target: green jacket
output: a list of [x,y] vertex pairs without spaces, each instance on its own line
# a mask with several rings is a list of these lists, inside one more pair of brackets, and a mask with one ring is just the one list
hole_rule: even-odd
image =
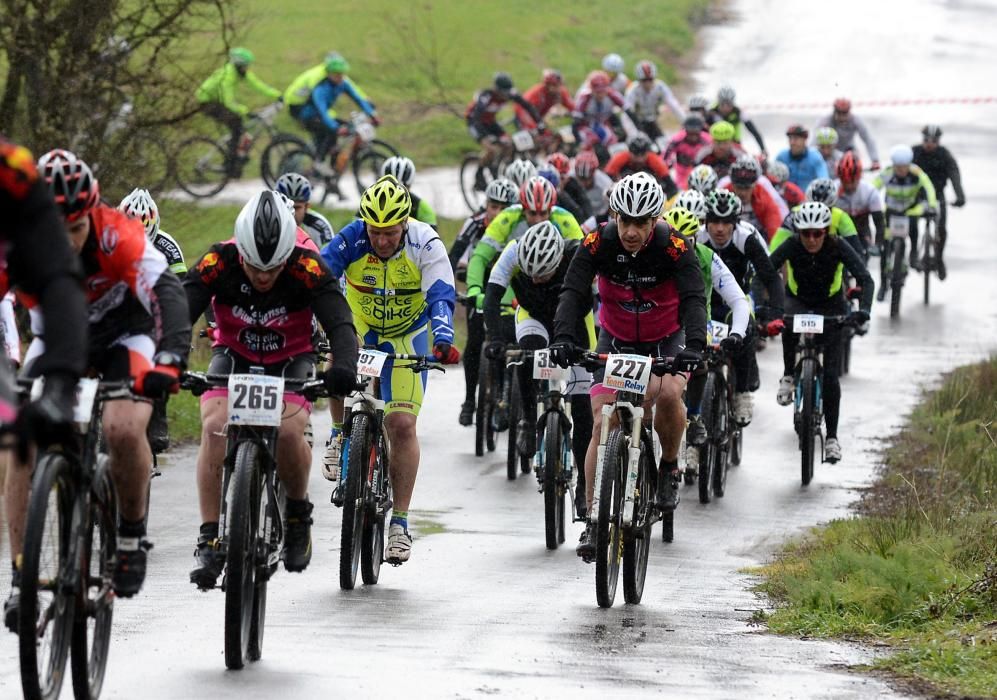
[[236,101],[236,89],[243,80],[252,88],[269,99],[274,100],[279,99],[282,93],[261,80],[251,71],[247,71],[245,76],[240,75],[235,66],[228,63],[214,72],[201,84],[196,93],[197,100],[201,103],[219,103],[226,108],[244,117],[251,110],[247,106]]
[[[305,105],[310,99],[311,91],[328,75],[324,64],[319,64],[299,74],[284,91],[284,102],[288,107]],[[349,83],[364,100],[368,99],[366,93],[362,90],[348,77],[344,77],[345,81]],[[330,110],[330,115],[335,116],[334,110]]]

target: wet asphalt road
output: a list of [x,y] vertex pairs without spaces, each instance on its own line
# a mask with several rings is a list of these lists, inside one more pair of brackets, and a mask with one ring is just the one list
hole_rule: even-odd
[[[995,155],[995,108],[993,104],[863,108],[884,154],[895,141],[914,142],[926,120],[945,124],[944,142],[959,156],[970,206],[950,213],[949,280],[936,287],[932,306],[921,307],[917,285],[908,287],[901,322],[891,324],[883,304],[875,307],[871,334],[854,345],[853,373],[844,380],[841,433],[846,459],[837,465],[820,465],[811,487],[801,488],[791,412],[773,401],[782,360],[777,345],[759,355],[762,375],[754,422],[746,432],[744,464],[730,474],[727,497],[704,507],[687,488],[677,516],[675,543],[654,543],[643,605],[596,608],[593,569],[573,556],[579,525],[572,526],[567,544],[553,553],[544,549],[541,497],[531,476],[507,483],[501,451],[480,460],[473,456],[473,431],[455,424],[464,384],[459,370],[432,378],[420,425],[423,460],[411,515],[415,541],[412,560],[401,568],[383,567],[379,585],[340,592],[337,576],[340,512],[328,503],[329,488],[314,464],[310,496],[316,502],[313,563],[304,574],[278,573],[271,582],[263,660],[238,673],[225,671],[222,650],[223,595],[197,593],[186,581],[198,525],[191,450],[177,450],[154,485],[150,533],[155,543],[146,588],[138,599],[118,603],[105,698],[373,697],[610,697],[883,697],[894,693],[881,681],[845,671],[843,666],[872,659],[870,651],[842,644],[775,637],[750,624],[751,612],[767,604],[748,590],[753,580],[740,570],[764,562],[779,543],[816,523],[843,515],[873,474],[881,440],[895,431],[922,387],[948,368],[979,358],[997,345],[997,313],[991,300],[997,292],[997,252],[992,244],[997,184],[989,159]],[[861,98],[978,95],[997,53],[987,29],[995,10],[971,3],[914,4],[907,21],[876,4],[847,0],[834,8],[835,17],[853,16],[850,37],[861,50],[829,52],[836,40],[817,27],[816,11],[787,14],[775,0],[734,1],[738,21],[704,31],[706,50],[696,77],[709,93],[724,79],[736,85],[743,102],[830,100],[839,93]],[[791,120],[811,124],[820,110],[755,113],[773,154],[785,144],[781,133]],[[20,696],[15,639],[0,636],[0,698]],[[316,419],[316,435],[324,433],[328,418]]]

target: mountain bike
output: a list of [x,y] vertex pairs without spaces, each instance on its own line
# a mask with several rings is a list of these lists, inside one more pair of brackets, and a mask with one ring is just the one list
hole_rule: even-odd
[[[483,155],[481,151],[470,152],[463,156],[459,170],[459,176],[463,198],[470,210],[476,213],[485,203],[485,193],[488,185],[491,181],[502,177],[507,165],[517,158],[535,160],[538,150],[538,130],[521,129],[512,133],[507,141],[499,141],[497,144],[499,151],[488,166],[482,164]],[[502,123],[508,125],[512,121]]]
[[923,277],[923,302],[926,307],[930,302],[930,284],[932,273],[937,273],[938,267],[938,256],[937,249],[938,239],[934,224],[934,216],[925,215],[923,218],[925,222],[924,229],[921,233],[918,243],[918,255],[919,267]]
[[622,560],[625,602],[635,604],[640,602],[644,588],[653,524],[662,519],[664,528],[673,528],[673,511],[661,513],[655,503],[656,466],[652,436],[644,421],[644,400],[653,367],[671,371],[673,359],[669,358],[653,358],[641,355],[584,353],[583,366],[606,365],[603,385],[617,391],[615,401],[604,406],[594,483],[594,496],[588,519],[596,534],[596,596],[599,607],[611,607],[614,603]]
[[[387,514],[392,507],[389,467],[389,446],[384,427],[384,403],[370,384],[379,378],[387,361],[393,361],[393,370],[404,369],[417,373],[432,369],[443,371],[443,366],[432,356],[389,353],[370,348],[360,349],[358,360],[358,374],[361,379],[356,389],[344,400],[343,441],[339,484],[333,494],[332,503],[343,508],[339,573],[340,587],[345,590],[354,589],[358,568],[364,584],[377,584],[384,551],[384,527]],[[399,360],[411,364],[396,364]]]
[[286,172],[297,172],[308,178],[314,183],[322,183],[324,187],[321,203],[331,194],[341,199],[340,180],[348,165],[351,166],[358,194],[361,194],[381,176],[381,168],[385,160],[400,153],[392,146],[376,138],[376,128],[369,116],[361,112],[352,112],[350,121],[341,126],[340,137],[330,153],[318,154],[308,145],[285,150],[280,158],[275,177]]
[[228,389],[227,443],[224,463],[218,551],[225,561],[225,574],[222,585],[225,596],[224,651],[226,668],[241,669],[247,660],[253,661],[261,659],[268,582],[278,567],[285,536],[286,491],[277,474],[276,449],[284,402],[284,392],[294,392],[310,401],[329,396],[322,380],[311,378],[302,379],[264,375],[261,368],[253,368],[249,374],[209,374],[188,372],[181,375],[181,386],[197,396],[212,388],[224,387]]
[[519,429],[519,423],[523,415],[523,408],[520,383],[518,375],[520,363],[515,361],[520,355],[521,351],[517,345],[509,344],[506,350],[506,360],[502,383],[502,391],[497,410],[504,410],[508,417],[507,448],[507,480],[516,480],[520,471],[525,474],[531,470],[530,456],[521,455],[518,449]]
[[887,211],[885,217],[887,227],[881,281],[882,286],[879,295],[880,300],[884,298],[888,288],[890,295],[890,317],[894,319],[899,318],[900,312],[901,292],[907,276],[908,268],[906,249],[910,235],[911,227],[917,225],[917,217],[912,217],[900,212]]
[[[56,698],[61,690],[67,657],[71,655],[71,675],[76,698],[97,698],[101,692],[108,656],[114,599],[111,582],[116,551],[117,500],[107,455],[97,451],[101,440],[103,404],[110,400],[132,398],[129,381],[105,382],[95,379],[79,380],[74,417],[76,439],[70,444],[51,447],[39,456],[34,470],[25,526],[18,628],[22,690],[25,698]],[[27,379],[22,385],[24,392],[32,383]]]
[[282,161],[290,152],[309,148],[305,140],[295,135],[278,131],[274,122],[283,105],[278,101],[265,107],[248,120],[234,158],[229,155],[229,136],[214,138],[203,136],[193,136],[180,143],[174,155],[173,170],[180,188],[195,198],[204,198],[216,195],[232,180],[240,178],[253,146],[265,133],[271,140],[261,156],[261,176],[269,188],[273,187],[276,180],[284,171],[280,169]]
[[704,354],[704,360],[707,366],[707,375],[702,404],[702,419],[707,432],[707,439],[699,448],[698,488],[700,504],[708,504],[713,496],[724,497],[728,468],[735,457],[740,461],[743,428],[735,421],[733,413],[735,381],[733,358],[721,349],[720,342],[729,334],[729,326],[723,322],[709,321],[710,339]]

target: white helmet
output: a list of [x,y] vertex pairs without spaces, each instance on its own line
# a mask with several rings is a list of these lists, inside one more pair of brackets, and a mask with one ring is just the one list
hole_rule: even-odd
[[158,208],[149,191],[145,189],[135,188],[121,201],[118,208],[127,215],[142,222],[146,235],[150,241],[154,239],[159,229],[160,219]]
[[653,176],[645,172],[638,172],[621,179],[614,188],[610,200],[610,207],[619,214],[636,219],[651,217],[656,218],[661,215],[665,200],[664,193],[660,185]]
[[518,242],[517,256],[520,269],[530,278],[537,278],[549,276],[557,270],[562,260],[565,245],[563,236],[555,225],[548,221],[544,221],[530,227]]
[[709,101],[707,97],[701,94],[693,94],[688,101],[688,108],[691,110],[706,110],[709,106]]
[[890,157],[891,161],[894,166],[909,166],[913,160],[913,151],[911,147],[904,144],[893,146],[890,152]]
[[829,207],[833,207],[837,200],[838,188],[835,182],[828,178],[816,178],[808,184],[805,194],[806,198],[811,201],[821,202],[825,204]]
[[720,87],[717,94],[717,102],[728,102],[733,104],[736,98],[736,93],[733,87],[728,84],[725,84]]
[[292,211],[288,206],[290,200],[280,193],[265,189],[251,198],[243,208],[236,219],[234,232],[236,245],[240,254],[247,263],[260,270],[270,270],[284,264],[295,247],[297,227]]
[[605,56],[602,61],[602,66],[603,70],[613,73],[619,73],[623,71],[625,67],[624,59],[618,54],[614,53],[610,53]]
[[672,207],[683,207],[693,213],[701,222],[705,220],[706,216],[706,197],[699,191],[694,189],[690,189],[679,194]]
[[796,230],[825,229],[830,227],[832,217],[831,210],[823,202],[810,201],[802,204],[793,212],[793,222]]
[[774,178],[777,184],[781,184],[787,181],[791,175],[788,166],[784,162],[777,160],[773,160],[768,163],[767,174]]
[[505,169],[504,176],[514,184],[519,189],[525,182],[536,175],[536,167],[532,161],[520,158],[512,161]]
[[415,167],[413,162],[410,158],[401,156],[391,156],[384,161],[381,167],[381,176],[389,174],[394,176],[400,183],[408,189],[411,189],[415,173]]
[[700,164],[693,169],[690,174],[687,181],[689,189],[693,189],[698,191],[705,195],[717,188],[718,178],[716,171],[710,166],[705,164]]
[[517,203],[519,199],[519,190],[509,179],[502,177],[489,182],[485,192],[485,197],[489,200],[507,205],[511,205]]

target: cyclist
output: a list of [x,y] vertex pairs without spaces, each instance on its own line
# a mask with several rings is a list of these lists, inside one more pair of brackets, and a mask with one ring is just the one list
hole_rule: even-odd
[[753,156],[745,154],[738,158],[731,168],[729,177],[721,179],[719,187],[734,191],[742,204],[741,214],[746,214],[749,221],[762,231],[768,241],[773,237],[785,218],[789,215],[789,210],[784,201],[767,178],[761,177],[761,167]]
[[[739,220],[742,210],[741,198],[729,190],[717,189],[706,200],[706,227],[698,233],[697,241],[715,252],[730,271],[741,290],[750,290],[754,276],[768,295],[764,307],[758,304],[761,321],[767,324],[769,336],[781,332],[784,297],[781,278],[769,258],[765,242],[758,229],[748,222]],[[752,393],[758,389],[754,324],[750,324],[746,335],[742,333],[742,339],[733,355],[736,379],[734,408],[735,418],[740,425],[748,425],[753,418]],[[713,319],[724,321],[728,312],[734,309],[715,291],[710,307]],[[702,444],[704,433],[690,421],[687,443],[695,445]]]
[[736,93],[733,87],[729,85],[722,85],[718,91],[717,96],[717,101],[711,106],[707,115],[707,120],[711,125],[723,121],[730,123],[734,128],[733,140],[740,145],[742,141],[742,126],[750,132],[757,143],[762,155],[766,155],[766,149],[760,132],[754,124],[735,103]]
[[549,181],[556,188],[558,205],[567,211],[578,221],[583,221],[588,217],[587,206],[587,198],[580,202],[575,200],[570,193],[564,191],[562,179],[555,166],[549,163],[543,163],[537,169],[537,175]]
[[709,107],[710,103],[708,98],[701,94],[693,94],[688,101],[688,112],[691,114],[695,113],[702,117],[707,126],[711,123],[708,118]]
[[939,205],[937,227],[938,238],[937,249],[937,267],[939,278],[944,281],[947,273],[943,260],[943,256],[947,235],[947,205],[944,195],[945,186],[950,179],[957,199],[951,203],[955,207],[963,207],[966,201],[958,165],[950,151],[939,143],[942,133],[941,127],[934,124],[927,124],[922,131],[923,139],[921,144],[913,146],[913,163],[922,169],[932,182]]
[[789,140],[789,147],[779,152],[775,159],[784,163],[789,169],[789,180],[804,191],[813,179],[830,177],[826,163],[819,151],[807,145],[807,138],[809,133],[802,125],[794,124],[787,129],[786,134]]
[[837,172],[837,165],[843,155],[842,151],[837,149],[838,137],[837,132],[833,127],[827,126],[823,126],[815,129],[815,141],[817,149],[825,161],[829,175],[832,175]]
[[610,79],[610,87],[621,95],[625,93],[631,82],[628,77],[623,71],[625,70],[625,62],[619,54],[611,53],[603,57],[601,65],[602,69]]
[[701,227],[705,224],[706,216],[706,197],[699,191],[690,189],[682,192],[677,196],[671,208],[683,208],[694,214],[699,221]]
[[[523,98],[529,103],[533,105],[541,120],[556,106],[561,105],[569,112],[575,110],[575,104],[569,91],[564,85],[563,77],[560,71],[551,68],[543,69],[541,82],[527,89],[523,94]],[[516,119],[521,129],[534,129],[538,127],[540,122],[524,108],[517,103],[515,107]]]
[[[850,320],[861,327],[869,322],[874,286],[872,278],[854,249],[837,238],[828,235],[831,219],[831,210],[822,202],[806,202],[795,210],[793,221],[797,233],[772,253],[771,263],[777,269],[787,264],[786,290],[786,314],[815,313],[825,315],[839,315],[848,313],[843,282],[844,270],[849,272],[862,290],[860,309],[849,313]],[[837,435],[841,390],[839,380],[840,326],[826,326],[820,340],[823,346],[823,371],[822,396],[826,434],[824,447],[825,461],[835,463],[841,459],[842,451]],[[777,400],[780,405],[791,405],[794,400],[794,381],[793,374],[799,337],[788,325],[783,332],[784,375],[779,382]]]
[[[862,179],[862,163],[853,150],[843,155],[838,164],[837,174],[840,185],[837,195],[837,205],[851,217],[868,255],[878,255],[885,233],[883,207],[882,199],[877,189]],[[870,218],[875,229],[874,235],[870,228]]]
[[687,183],[688,189],[695,190],[706,196],[716,188],[719,182],[719,178],[717,173],[711,165],[701,164],[694,167],[690,173]]
[[433,208],[427,200],[418,196],[412,192],[412,185],[416,171],[413,161],[409,158],[401,156],[393,156],[386,159],[381,166],[380,176],[391,175],[403,185],[409,192],[412,204],[411,217],[418,221],[429,224],[434,230],[438,232],[437,216]]
[[334,235],[334,229],[328,220],[320,213],[310,209],[310,201],[312,190],[310,181],[300,173],[289,172],[280,176],[275,184],[276,191],[286,197],[292,202],[294,219],[298,227],[305,232],[315,245],[319,249],[330,241]]
[[[831,221],[827,235],[843,238],[854,250],[865,263],[867,255],[862,239],[858,235],[857,228],[849,215],[836,205],[839,186],[832,180],[825,178],[819,178],[812,181],[806,191],[806,201],[816,201],[824,204],[831,210]],[[773,251],[794,234],[795,228],[793,221],[793,216],[788,216],[784,221],[774,236],[770,239],[769,250]],[[799,204],[792,212],[799,209]]]
[[[322,252],[334,275],[345,278],[346,294],[362,342],[384,351],[434,356],[444,364],[457,364],[461,355],[454,346],[453,315],[456,298],[453,274],[443,242],[429,225],[409,218],[411,200],[407,189],[392,176],[386,174],[362,194],[358,219],[344,228]],[[388,532],[385,560],[395,565],[410,559],[412,539],[408,531],[408,514],[419,465],[419,446],[416,427],[428,373],[414,374],[407,370],[394,371],[392,361],[386,363],[380,379],[381,398],[385,401],[385,428],[390,446],[390,469],[394,504]],[[341,425],[343,407],[339,404],[338,421]]]
[[[80,270],[63,229],[62,218],[29,150],[0,137],[0,221],[4,222],[0,235],[4,265],[0,275],[0,291],[6,296],[11,285],[37,299],[42,313],[49,321],[50,329],[46,335],[47,351],[34,362],[34,374],[46,377],[42,396],[22,408],[18,415],[19,429],[45,446],[50,440],[67,434],[72,421],[76,382],[86,368],[86,356],[80,349],[86,345],[86,302],[80,283]],[[31,478],[30,460],[23,464],[3,456],[6,461],[4,506],[11,549],[12,575],[10,594],[4,605],[4,625],[13,632],[17,631],[20,581],[18,554],[22,552],[25,521]],[[14,417],[13,396],[3,396],[0,400],[1,422],[10,423]]]
[[715,171],[718,177],[724,177],[729,173],[729,169],[740,156],[746,153],[735,141],[735,127],[728,122],[721,120],[716,122],[711,126],[709,131],[711,142],[701,147],[695,158],[696,165],[704,164],[711,166]]
[[621,121],[615,111],[624,109],[624,100],[618,91],[612,87],[611,80],[607,73],[602,71],[595,71],[576,96],[576,107],[572,114],[574,120],[573,131],[577,142],[583,147],[604,149],[622,138],[624,134]]
[[851,101],[846,98],[838,98],[834,101],[832,114],[821,118],[817,122],[815,129],[823,126],[834,127],[838,137],[837,147],[843,152],[854,150],[856,133],[860,136],[866,147],[871,163],[870,169],[874,171],[880,168],[878,150],[876,144],[864,122],[851,112]]
[[254,54],[248,49],[237,46],[229,51],[228,62],[209,76],[198,88],[195,94],[203,112],[208,116],[226,126],[230,132],[228,155],[229,167],[239,167],[249,156],[237,153],[244,129],[244,118],[252,115],[249,107],[237,101],[236,93],[238,86],[244,83],[270,100],[282,100],[281,92],[260,80],[250,68],[255,60]]
[[[909,217],[910,256],[910,266],[916,270],[920,270],[917,248],[918,237],[917,220],[922,217],[934,217],[938,207],[935,189],[929,177],[919,166],[913,164],[913,149],[906,145],[897,145],[892,148],[890,153],[891,165],[877,174],[871,184],[877,189],[883,189],[887,223],[891,214]],[[883,301],[888,284],[883,276],[878,299]],[[885,276],[888,255],[881,255],[881,270]]]
[[[298,75],[290,84],[283,94],[284,103],[288,106],[291,116],[297,119],[305,105],[309,103],[312,92],[327,76],[327,65],[337,59],[343,59],[338,52],[329,52],[322,63],[316,65]],[[359,87],[348,77],[344,77],[344,82],[350,84],[361,97],[369,100],[363,90]]]
[[[155,247],[166,258],[169,269],[179,277],[186,274],[187,268],[181,248],[176,240],[160,228],[160,217],[157,206],[148,190],[136,188],[121,201],[118,208],[129,216],[142,222],[146,235]],[[151,450],[157,454],[166,451],[169,446],[169,436],[166,407],[168,401],[164,397],[153,402],[153,411],[149,424],[148,438]]]
[[[555,319],[552,359],[561,366],[575,364],[580,358],[580,339],[575,335],[578,322],[592,307],[592,285],[595,280],[602,302],[599,313],[601,327],[596,352],[632,352],[660,357],[674,357],[678,371],[690,371],[700,363],[706,339],[706,301],[704,283],[695,249],[673,231],[666,222],[659,220],[665,200],[663,191],[652,175],[637,173],[621,180],[613,189],[610,205],[616,219],[588,236],[575,254],[564,281]],[[653,424],[661,442],[662,456],[658,466],[657,507],[672,511],[678,504],[678,452],[686,417],[682,396],[686,381],[682,374],[666,376],[652,382],[647,396],[657,407]],[[600,438],[603,406],[612,403],[615,394],[602,385],[603,369],[594,373],[592,390],[593,432],[586,458],[587,499],[590,508],[597,448]],[[591,560],[595,545],[591,528],[587,526],[575,551],[586,560]]]
[[699,114],[691,113],[683,120],[683,129],[676,133],[668,142],[663,157],[667,164],[673,168],[675,182],[680,189],[686,189],[689,175],[696,164],[696,156],[704,146],[712,143],[712,139],[706,131],[705,122]]
[[339,96],[346,93],[375,125],[380,124],[373,105],[364,97],[346,77],[350,67],[348,63],[342,56],[332,55],[323,63],[327,74],[311,91],[308,102],[298,111],[296,118],[313,137],[316,155],[314,167],[321,176],[330,177],[336,175],[335,165],[326,164],[324,159],[336,146],[339,135],[348,131],[350,127],[342,122],[330,113]]
[[[570,179],[577,182],[584,191],[592,216],[596,219],[607,216],[608,212],[608,194],[613,185],[613,180],[600,169],[598,159],[593,151],[589,150],[580,152],[575,158],[573,165],[573,174]],[[587,219],[585,225],[588,230],[595,230],[594,222],[590,227]]]
[[579,212],[574,214],[577,221],[581,222],[586,220],[593,215],[592,206],[586,189],[577,178],[572,176],[572,161],[565,153],[556,152],[549,155],[546,162],[557,169],[560,178],[559,193],[559,201],[563,195],[568,198],[577,205]]
[[[177,277],[169,271],[166,260],[147,237],[141,223],[112,207],[100,203],[99,186],[87,164],[68,151],[55,149],[41,157],[38,166],[62,212],[71,247],[78,255],[86,277],[85,286],[89,307],[89,338],[87,366],[109,381],[132,379],[136,397],[106,401],[103,410],[104,435],[111,461],[111,473],[118,497],[119,513],[116,559],[112,582],[116,595],[129,598],[140,591],[146,571],[146,521],[147,492],[152,466],[152,458],[146,429],[153,409],[147,399],[156,399],[179,390],[178,376],[185,366],[190,347],[190,329],[183,290]],[[33,359],[44,350],[46,333],[35,336],[25,356],[25,374],[34,376]],[[35,317],[32,325],[52,327],[52,319]]]
[[624,109],[636,127],[651,139],[656,140],[663,137],[663,133],[658,123],[659,109],[666,104],[679,121],[685,120],[684,111],[667,84],[658,78],[655,64],[648,60],[641,60],[636,67],[636,82],[627,89],[625,94]]
[[[213,245],[192,268],[184,281],[191,322],[195,322],[211,305],[217,325],[208,374],[248,373],[251,366],[263,366],[265,374],[299,379],[314,376],[313,318],[317,319],[332,344],[333,365],[323,377],[331,393],[345,395],[355,384],[357,345],[350,313],[334,276],[315,251],[296,244],[298,226],[278,192],[263,190],[249,199],[236,218],[233,239]],[[202,435],[197,460],[197,477],[201,524],[190,581],[203,591],[213,588],[224,566],[224,555],[218,548],[222,474],[226,443],[222,430],[227,419],[227,388],[208,390],[201,398]],[[310,414],[310,404],[295,393],[284,393],[284,411],[277,444],[278,473],[287,493],[285,547],[282,557],[287,571],[304,571],[312,555],[310,532],[312,506],[306,493],[311,454],[304,437]]]
[[804,202],[806,198],[804,192],[795,184],[789,180],[789,168],[787,164],[779,160],[774,160],[769,163],[766,171],[766,175],[769,180],[783,199],[788,207],[792,208]]
[[630,137],[627,150],[621,151],[612,156],[604,169],[605,173],[615,180],[637,172],[645,172],[650,174],[658,180],[669,199],[677,193],[678,188],[670,176],[668,166],[659,154],[652,152],[653,145],[650,138],[641,131]]
[[[485,193],[486,197],[485,206],[465,221],[449,252],[450,263],[458,281],[465,281],[468,262],[471,254],[487,228],[499,213],[519,200],[519,191],[508,179],[500,178],[489,183]],[[481,352],[485,337],[484,316],[478,309],[468,306],[467,311],[467,340],[463,353],[465,384],[465,399],[461,406],[458,423],[465,426],[471,426],[476,405],[476,394]]]
[[537,174],[536,166],[531,160],[524,158],[517,158],[508,164],[504,171],[504,177],[513,183],[517,190],[523,186],[526,182]]
[[[576,240],[566,241],[556,226],[550,221],[543,221],[530,227],[521,239],[510,241],[496,262],[488,281],[485,304],[486,327],[493,329],[500,327],[501,300],[511,287],[518,304],[515,314],[515,338],[520,347],[525,350],[545,349],[550,341],[559,294],[568,268],[580,241]],[[576,497],[576,511],[581,515],[586,513],[584,463],[592,430],[589,392],[591,374],[579,368],[573,368],[570,384],[570,401],[573,424],[572,447],[578,474]],[[532,457],[536,451],[537,418],[532,359],[525,359],[518,372],[524,415],[519,424],[517,448],[522,455]],[[587,340],[586,347],[595,347],[594,319],[590,313],[580,317],[574,335]],[[489,345],[496,348],[490,353],[501,357],[506,345],[494,332],[489,335]]]
[[502,151],[510,146],[510,138],[497,120],[497,113],[510,101],[521,108],[537,123],[538,127],[542,124],[542,117],[535,107],[516,91],[511,77],[507,73],[497,72],[494,77],[492,86],[478,92],[465,110],[465,118],[470,134],[483,148],[481,165],[476,175],[476,188],[482,191],[487,187],[483,170],[489,168]]

